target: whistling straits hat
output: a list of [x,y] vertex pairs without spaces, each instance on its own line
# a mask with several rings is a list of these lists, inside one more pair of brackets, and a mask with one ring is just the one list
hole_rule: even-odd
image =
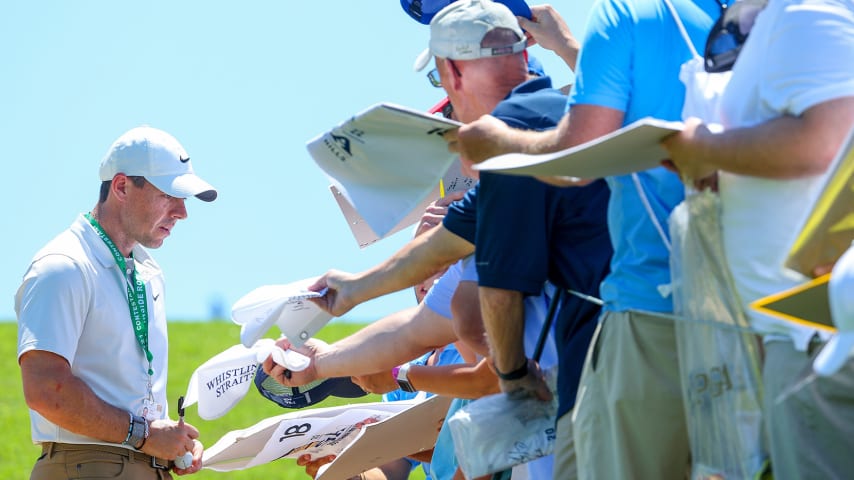
[[828,284],[828,297],[831,315],[837,331],[818,354],[813,364],[816,373],[823,376],[830,376],[837,372],[849,359],[854,347],[854,243],[838,261],[832,271]]
[[[403,9],[410,17],[422,24],[428,25],[437,13],[455,0],[401,0],[400,2]],[[498,2],[504,4],[512,11],[514,15],[524,17],[530,19],[532,15],[530,8],[524,0],[498,0]]]
[[[513,12],[503,4],[489,0],[457,0],[439,11],[430,22],[430,36],[429,47],[416,58],[414,68],[418,72],[428,65],[433,56],[455,60],[470,60],[512,54],[521,52],[526,48],[527,40]],[[494,47],[481,47],[481,43],[487,33],[498,28],[512,29],[517,35],[518,41],[504,46]]]
[[132,129],[122,135],[112,144],[101,163],[99,174],[102,181],[111,181],[116,174],[121,173],[130,176],[141,176],[164,193],[177,198],[186,198],[193,196],[207,202],[215,200],[218,192],[209,184],[195,174],[188,154],[178,141],[172,136],[164,131],[147,126],[141,126]]
[[362,388],[352,382],[350,377],[339,377],[317,380],[301,387],[291,387],[285,386],[276,381],[264,372],[263,368],[259,364],[254,381],[258,390],[264,397],[285,408],[298,409],[319,403],[330,395],[342,398],[358,398],[368,394]]

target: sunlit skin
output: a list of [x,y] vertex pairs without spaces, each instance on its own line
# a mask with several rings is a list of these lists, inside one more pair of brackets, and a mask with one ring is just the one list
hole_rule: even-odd
[[[24,391],[28,406],[54,423],[65,425],[67,429],[117,443],[123,439],[128,420],[127,412],[109,405],[104,405],[80,379],[74,376],[66,359],[52,352],[32,350],[25,353],[19,360],[24,382]],[[91,213],[122,254],[127,258],[137,244],[150,248],[159,248],[170,234],[178,220],[187,218],[185,200],[167,195],[146,180],[121,174],[114,175],[106,200],[97,204]],[[191,465],[184,469],[174,467],[172,472],[178,475],[193,474],[202,468],[203,444],[197,440],[200,432],[192,425],[161,418],[150,423],[150,436],[142,449],[143,453],[162,458],[175,458],[191,451],[194,458]],[[111,413],[99,419],[97,430],[92,430],[92,424],[79,415],[79,411],[92,411],[104,408]],[[71,396],[74,400],[59,397],[59,391]]]
[[111,187],[111,194],[107,201],[96,206],[92,213],[122,253],[127,257],[135,245],[139,244],[147,248],[159,248],[170,234],[178,220],[187,219],[185,199],[173,197],[164,193],[147,181],[143,182],[142,186],[136,186],[128,176],[120,173],[114,177]]

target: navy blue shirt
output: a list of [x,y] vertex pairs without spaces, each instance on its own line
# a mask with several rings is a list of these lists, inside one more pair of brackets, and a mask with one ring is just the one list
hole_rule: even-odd
[[[462,200],[453,204],[443,222],[446,229],[474,244],[479,285],[522,292],[527,295],[539,294],[546,279],[561,288],[599,297],[599,284],[607,273],[612,251],[607,229],[608,187],[602,179],[584,187],[555,188],[530,177],[481,172],[480,181]],[[558,378],[559,416],[571,410],[574,405],[581,370],[600,310],[597,305],[573,295],[565,295],[555,325],[555,341],[559,355]],[[493,115],[515,128],[541,130],[555,128],[564,113],[566,97],[552,87],[549,77],[541,77],[521,84],[494,110]]]

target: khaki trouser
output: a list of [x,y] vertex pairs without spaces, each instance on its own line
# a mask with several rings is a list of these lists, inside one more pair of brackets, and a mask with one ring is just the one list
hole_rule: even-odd
[[581,377],[573,418],[573,429],[578,475],[581,480],[682,480],[689,472],[690,450],[679,372],[676,341],[673,320],[642,312],[607,312],[603,316],[591,343]]
[[67,444],[47,442],[42,444],[42,454],[38,459],[31,473],[31,480],[83,479],[88,478],[118,478],[130,480],[158,480],[173,479],[168,469],[174,464],[157,458],[157,467],[152,463],[153,457],[143,453],[121,447],[92,444]]
[[834,479],[851,478],[854,473],[854,392],[854,359],[850,358],[836,374],[826,377],[817,376],[811,366],[823,343],[814,341],[807,351],[797,351],[791,341],[772,340],[765,344],[765,360],[763,370],[765,420],[770,442],[771,466],[774,478],[779,480],[802,479]]
[[557,421],[557,426],[554,455],[553,480],[577,480],[578,476],[577,469],[572,421],[573,411],[569,411],[560,417]]

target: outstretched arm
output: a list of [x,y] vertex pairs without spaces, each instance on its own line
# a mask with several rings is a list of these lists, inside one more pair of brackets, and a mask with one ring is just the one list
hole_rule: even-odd
[[[622,125],[624,118],[624,112],[612,108],[583,104],[575,104],[561,120],[557,128],[545,131],[535,131],[515,129],[498,119],[488,115],[444,134],[450,151],[459,153],[461,162],[470,164],[479,163],[492,157],[508,153],[543,154],[551,153],[579,145],[619,129]],[[562,186],[586,184],[593,180],[565,179],[561,177],[548,177],[555,178],[555,182],[546,182]]]
[[[268,358],[263,365],[264,371],[285,386],[301,386],[321,378],[365,375],[387,370],[413,359],[429,351],[455,341],[455,336],[450,321],[428,308],[423,303],[415,307],[397,312],[374,322],[350,336],[330,345],[325,345],[310,354],[311,364],[305,371],[285,373],[284,367],[273,364],[272,358]],[[290,343],[285,338],[276,343],[283,348],[290,348]]]
[[751,176],[782,179],[816,175],[825,172],[854,123],[854,97],[842,97],[815,105],[798,116],[785,115],[751,127],[728,130],[717,134],[713,133],[698,119],[689,119],[684,130],[669,137],[662,142],[683,178],[693,180],[705,177],[716,170]]
[[328,288],[325,297],[309,299],[334,316],[341,316],[357,305],[377,297],[411,287],[444,270],[454,262],[474,252],[474,245],[447,230],[441,224],[414,238],[396,253],[375,267],[358,274],[350,274],[333,270],[318,279],[309,289],[316,291]]

